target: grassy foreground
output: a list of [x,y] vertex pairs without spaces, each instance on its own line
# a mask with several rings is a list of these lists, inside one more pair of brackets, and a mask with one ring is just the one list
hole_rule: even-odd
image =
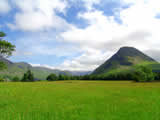
[[125,81],[109,82],[111,81],[61,81],[59,82],[45,82],[23,83],[0,83],[0,119],[3,120],[160,120],[160,83],[137,83]]

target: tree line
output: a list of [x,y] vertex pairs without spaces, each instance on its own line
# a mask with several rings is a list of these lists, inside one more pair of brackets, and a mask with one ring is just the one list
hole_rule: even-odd
[[133,70],[126,72],[114,72],[106,74],[96,75],[91,74],[89,75],[79,76],[75,76],[59,75],[58,76],[55,74],[50,74],[47,78],[48,81],[52,81],[65,80],[132,80],[138,82],[151,82],[155,80],[160,80],[160,73],[158,73],[152,72],[152,69],[150,67],[141,65],[142,66],[138,66],[134,68],[133,69]]

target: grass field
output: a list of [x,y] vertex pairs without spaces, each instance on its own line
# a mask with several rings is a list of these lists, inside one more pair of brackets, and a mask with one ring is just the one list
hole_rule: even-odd
[[59,82],[44,82],[22,83],[0,83],[0,120],[160,120],[160,83],[137,83],[125,81],[89,81],[61,81]]

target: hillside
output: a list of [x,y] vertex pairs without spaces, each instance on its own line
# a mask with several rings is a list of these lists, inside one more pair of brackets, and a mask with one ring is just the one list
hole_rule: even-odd
[[46,79],[46,78],[49,74],[54,73],[58,75],[59,74],[70,75],[70,73],[68,72],[54,69],[50,69],[43,67],[33,67],[29,64],[24,62],[14,63],[4,58],[0,58],[0,61],[2,61],[6,63],[8,67],[7,69],[3,70],[0,71],[1,76],[11,76],[9,77],[17,76],[22,77],[25,71],[26,72],[29,68],[32,71],[36,79],[42,79],[42,80]]
[[116,54],[115,54],[108,60],[94,71],[92,74],[96,75],[100,74],[104,74],[111,71],[116,70],[126,70],[130,68],[131,66],[139,64],[148,63],[152,63],[157,64],[159,63],[155,61],[155,60],[143,53],[137,49],[132,47],[124,47],[120,48]]

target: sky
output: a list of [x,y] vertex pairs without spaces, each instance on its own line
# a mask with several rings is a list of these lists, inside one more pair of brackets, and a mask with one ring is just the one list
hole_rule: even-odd
[[158,0],[0,0],[0,30],[7,34],[6,40],[16,45],[16,50],[9,59],[15,62],[25,62],[29,63],[33,66],[42,66],[55,69],[78,71],[92,71],[107,60],[109,58],[121,47],[128,46],[134,47],[142,51],[155,59],[155,60],[160,61],[160,55],[159,57],[160,49],[160,1]]

